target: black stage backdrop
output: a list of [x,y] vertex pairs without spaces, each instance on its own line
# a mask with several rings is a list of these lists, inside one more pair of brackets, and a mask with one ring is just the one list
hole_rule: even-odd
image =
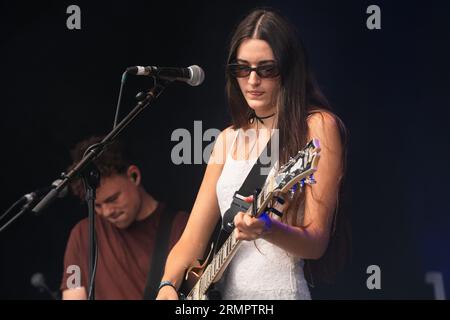
[[[450,112],[449,77],[449,3],[442,1],[304,1],[165,1],[91,2],[40,1],[33,4],[3,1],[0,6],[1,66],[1,192],[0,211],[4,211],[20,196],[54,180],[70,161],[69,150],[79,139],[111,129],[121,76],[127,66],[137,65],[178,66],[201,65],[207,74],[204,84],[194,88],[182,83],[172,85],[153,106],[145,111],[125,133],[126,138],[137,147],[143,166],[148,191],[184,209],[191,210],[206,164],[173,165],[170,154],[177,141],[171,141],[171,133],[185,127],[204,147],[210,143],[194,135],[194,121],[201,121],[201,134],[211,128],[224,129],[230,122],[224,91],[224,68],[228,41],[233,27],[254,6],[276,7],[296,24],[308,49],[312,66],[324,91],[350,131],[350,138],[345,206],[351,218],[353,234],[353,261],[335,284],[313,288],[313,298],[350,299],[382,299],[419,298],[432,299],[450,294],[449,213],[450,150],[448,141]],[[37,272],[43,273],[51,290],[57,290],[62,273],[62,260],[68,235],[75,223],[87,215],[86,210],[76,199],[70,197],[55,203],[39,217],[29,215],[21,218],[0,235],[0,299],[48,299],[30,285],[30,277]],[[134,94],[152,85],[148,78],[129,78],[124,95],[122,115],[135,105]],[[377,4],[381,10],[381,30],[369,30],[366,25],[368,5]],[[81,30],[68,30],[66,7],[75,3],[81,10]],[[370,265],[379,266],[381,273],[381,289],[369,290],[366,282],[370,275],[366,272]]]

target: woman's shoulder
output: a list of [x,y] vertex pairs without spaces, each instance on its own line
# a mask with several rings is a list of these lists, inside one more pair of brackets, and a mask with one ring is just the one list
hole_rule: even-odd
[[313,107],[308,113],[307,117],[307,121],[318,121],[319,119],[323,121],[331,121],[336,119],[337,115],[331,111],[327,109],[319,107]]
[[229,126],[221,131],[217,139],[217,140],[222,142],[223,143],[227,143],[233,140],[235,137],[239,129],[234,128],[233,126]]
[[314,108],[308,113],[307,120],[308,126],[311,130],[311,128],[337,128],[340,132],[344,125],[341,119],[334,113],[332,111],[320,108]]
[[310,137],[314,137],[320,140],[322,145],[325,144],[337,144],[339,140],[341,145],[346,145],[347,135],[347,130],[343,122],[336,114],[331,111],[323,109],[315,109],[314,111],[310,112],[307,118],[307,122],[309,134]]
[[233,125],[231,125],[221,131],[221,134],[228,134],[235,133],[240,129],[236,129]]

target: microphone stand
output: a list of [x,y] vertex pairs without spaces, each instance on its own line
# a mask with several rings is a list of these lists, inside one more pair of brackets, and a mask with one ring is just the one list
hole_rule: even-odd
[[147,92],[138,94],[136,99],[140,100],[130,113],[118,124],[105,137],[99,144],[89,150],[79,162],[74,167],[68,174],[61,173],[61,181],[54,189],[50,190],[47,194],[32,210],[35,214],[39,214],[56,199],[59,193],[77,176],[84,175],[85,186],[86,190],[86,199],[88,203],[89,213],[89,285],[92,289],[89,299],[94,299],[94,293],[93,293],[95,278],[94,272],[96,251],[95,240],[94,204],[95,200],[95,190],[98,184],[95,178],[99,176],[95,171],[91,165],[96,158],[101,155],[107,146],[114,141],[125,128],[147,107],[152,104],[172,81],[155,78],[155,86]]
[[[5,224],[0,227],[0,233],[3,231],[11,224],[21,216],[25,213],[28,212],[32,204],[29,202],[30,203],[26,203],[19,212],[8,220]],[[9,208],[8,211],[11,209],[12,209],[18,205],[15,205],[20,203],[20,201],[17,201],[14,205]],[[6,215],[8,212],[5,213],[5,214]],[[1,222],[1,218],[0,220]]]
[[97,248],[95,226],[95,206],[96,190],[100,183],[100,173],[97,167],[92,163],[90,163],[86,170],[82,173],[82,177],[86,191],[85,199],[87,203],[88,207],[88,226],[89,240],[89,277],[87,295],[88,293],[88,300],[95,300],[95,280],[97,256]]

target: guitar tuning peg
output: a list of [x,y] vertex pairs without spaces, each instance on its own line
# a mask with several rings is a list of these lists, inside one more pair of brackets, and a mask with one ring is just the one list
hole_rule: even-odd
[[297,183],[293,185],[289,191],[289,196],[290,200],[292,200],[294,196],[296,191],[298,188],[298,183]]
[[304,177],[300,182],[300,187],[303,188],[306,182],[306,180]]
[[309,178],[307,182],[309,184],[316,184],[317,182],[314,177],[312,173],[309,177]]

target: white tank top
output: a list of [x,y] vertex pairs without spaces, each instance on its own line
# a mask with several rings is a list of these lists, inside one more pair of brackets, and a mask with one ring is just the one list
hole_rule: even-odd
[[[217,287],[221,291],[223,299],[229,300],[260,299],[275,300],[310,299],[310,293],[303,271],[303,260],[290,255],[284,250],[262,239],[258,239],[254,241],[243,241],[241,245],[228,267]],[[229,151],[221,174],[216,185],[216,192],[222,217],[231,204],[234,193],[239,189],[257,159],[243,160],[233,160],[232,151],[240,131],[240,128],[236,133],[232,146]]]

